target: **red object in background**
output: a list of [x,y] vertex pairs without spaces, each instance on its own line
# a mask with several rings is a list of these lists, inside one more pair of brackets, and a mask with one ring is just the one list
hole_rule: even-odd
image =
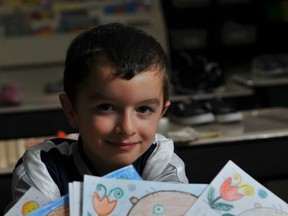
[[10,106],[19,105],[21,102],[21,89],[19,84],[15,83],[6,83],[2,85],[0,92],[0,105],[5,106]]
[[57,138],[66,138],[67,134],[63,131],[58,131],[57,134]]

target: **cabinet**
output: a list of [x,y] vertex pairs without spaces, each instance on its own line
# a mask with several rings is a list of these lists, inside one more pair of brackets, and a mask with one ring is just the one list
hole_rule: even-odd
[[[288,28],[287,15],[288,5],[286,0],[275,1],[267,0],[207,0],[203,1],[195,0],[184,1],[168,0],[163,0],[162,3],[166,21],[167,21],[167,29],[170,45],[171,43],[171,53],[177,54],[177,52],[185,50],[193,55],[204,55],[210,58],[218,61],[230,67],[236,65],[249,63],[255,55],[271,53],[280,53],[287,52],[288,48],[286,41],[287,33],[284,29]],[[182,40],[178,40],[181,36]]]

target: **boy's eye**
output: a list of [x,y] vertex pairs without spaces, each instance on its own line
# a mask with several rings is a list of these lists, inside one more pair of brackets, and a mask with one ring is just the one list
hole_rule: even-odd
[[97,109],[101,111],[107,111],[105,112],[114,111],[114,109],[112,105],[110,104],[102,104],[98,106]]
[[154,111],[150,108],[145,106],[143,106],[139,108],[138,109],[137,111],[145,115],[148,115],[152,113]]

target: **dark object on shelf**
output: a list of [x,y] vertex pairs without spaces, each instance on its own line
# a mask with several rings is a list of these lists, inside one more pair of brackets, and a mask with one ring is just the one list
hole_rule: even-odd
[[177,56],[173,59],[176,66],[172,69],[172,80],[176,93],[185,94],[194,93],[198,91],[210,91],[224,85],[225,81],[225,75],[223,71],[218,62],[210,61],[203,56],[196,56],[194,59],[189,53],[182,51],[184,52],[179,52]]
[[271,55],[263,55],[255,57],[252,62],[252,71],[255,75],[268,76],[273,76],[288,75],[288,54],[279,54],[275,55],[269,54]]
[[20,85],[16,83],[6,83],[2,85],[0,92],[0,105],[3,106],[13,106],[20,105],[21,103],[21,94],[22,94]]
[[227,123],[238,122],[242,120],[243,118],[243,116],[241,112],[237,110],[232,106],[225,102],[219,98],[215,98],[206,103],[206,105],[210,111],[214,114],[217,122],[220,123]]
[[214,121],[215,119],[214,115],[199,101],[194,100],[190,100],[185,100],[172,103],[168,115],[169,119],[177,123],[185,125],[194,125],[210,123]]

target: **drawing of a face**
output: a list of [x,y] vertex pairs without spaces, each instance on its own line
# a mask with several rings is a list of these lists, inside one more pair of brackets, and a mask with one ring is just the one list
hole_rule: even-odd
[[152,193],[142,197],[143,198],[137,199],[135,196],[130,199],[133,205],[129,211],[128,216],[134,216],[138,215],[145,216],[167,216],[184,215],[196,200],[195,196],[189,193],[182,192],[176,191],[159,191]]

